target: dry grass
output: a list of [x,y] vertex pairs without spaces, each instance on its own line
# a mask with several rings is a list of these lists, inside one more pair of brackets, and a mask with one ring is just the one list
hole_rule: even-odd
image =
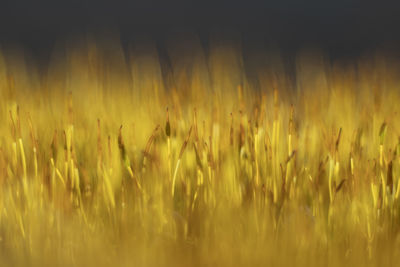
[[[211,42],[208,57],[198,49],[184,61],[171,51],[173,66],[163,75],[156,50],[149,45],[132,50],[127,64],[120,47],[114,43],[88,40],[83,45],[68,45],[55,51],[47,73],[39,73],[30,62],[4,53],[0,58],[0,216],[0,264],[5,265],[53,265],[222,266],[291,265],[302,266],[372,266],[395,265],[400,259],[400,198],[400,125],[398,120],[400,84],[396,75],[400,69],[383,55],[374,54],[350,63],[337,62],[327,64],[322,55],[299,53],[296,59],[296,83],[280,67],[259,69],[257,89],[245,75],[240,49],[228,45],[226,50]],[[274,57],[274,64],[281,62]]]

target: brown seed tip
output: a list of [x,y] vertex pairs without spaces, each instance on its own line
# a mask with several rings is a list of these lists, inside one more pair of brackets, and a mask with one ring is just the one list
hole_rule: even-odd
[[169,136],[170,138],[171,132],[171,128],[169,119],[169,115],[168,106],[167,108],[167,112],[166,110],[167,116],[166,121],[165,132],[168,138]]

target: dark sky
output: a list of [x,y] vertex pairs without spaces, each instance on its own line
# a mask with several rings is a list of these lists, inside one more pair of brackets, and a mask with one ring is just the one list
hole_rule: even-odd
[[198,32],[205,36],[216,28],[232,29],[246,34],[253,33],[278,42],[285,47],[298,47],[305,43],[314,43],[335,53],[348,53],[372,47],[381,42],[397,42],[400,38],[400,4],[377,1],[304,1],[298,0],[264,1],[244,0],[214,1],[166,0],[162,1],[150,0],[108,1],[103,0],[91,1],[60,1],[9,0],[0,2],[0,41],[16,41],[36,51],[47,50],[56,39],[70,33],[81,32],[87,29],[99,29],[111,26],[119,31],[123,38],[129,39],[137,32],[149,33],[156,36],[164,34],[172,29],[184,27]]

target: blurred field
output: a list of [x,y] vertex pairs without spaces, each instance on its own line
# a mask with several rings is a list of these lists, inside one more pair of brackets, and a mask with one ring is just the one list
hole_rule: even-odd
[[400,94],[400,61],[382,49],[352,60],[330,60],[323,51],[313,48],[298,50],[290,68],[277,47],[244,49],[239,35],[212,35],[206,45],[195,35],[187,33],[171,37],[162,49],[150,38],[144,36],[123,48],[117,36],[100,37],[88,35],[57,42],[47,66],[39,66],[26,50],[13,46],[3,47],[0,58],[0,264],[6,266],[294,266],[395,266],[400,260],[400,124],[398,118]]

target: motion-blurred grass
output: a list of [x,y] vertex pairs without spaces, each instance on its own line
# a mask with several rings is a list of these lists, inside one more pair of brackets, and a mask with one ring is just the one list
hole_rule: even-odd
[[374,266],[395,265],[399,260],[400,198],[400,125],[398,119],[400,93],[399,62],[383,52],[373,52],[357,59],[332,61],[316,48],[297,51],[291,72],[277,48],[251,49],[245,54],[238,36],[211,36],[206,48],[197,36],[186,34],[168,39],[163,51],[149,38],[139,38],[123,50],[116,35],[103,38],[90,35],[56,43],[47,66],[39,66],[26,50],[3,46],[0,62],[0,264],[11,266],[32,265],[61,266],[80,265],[115,266],[282,266]]

